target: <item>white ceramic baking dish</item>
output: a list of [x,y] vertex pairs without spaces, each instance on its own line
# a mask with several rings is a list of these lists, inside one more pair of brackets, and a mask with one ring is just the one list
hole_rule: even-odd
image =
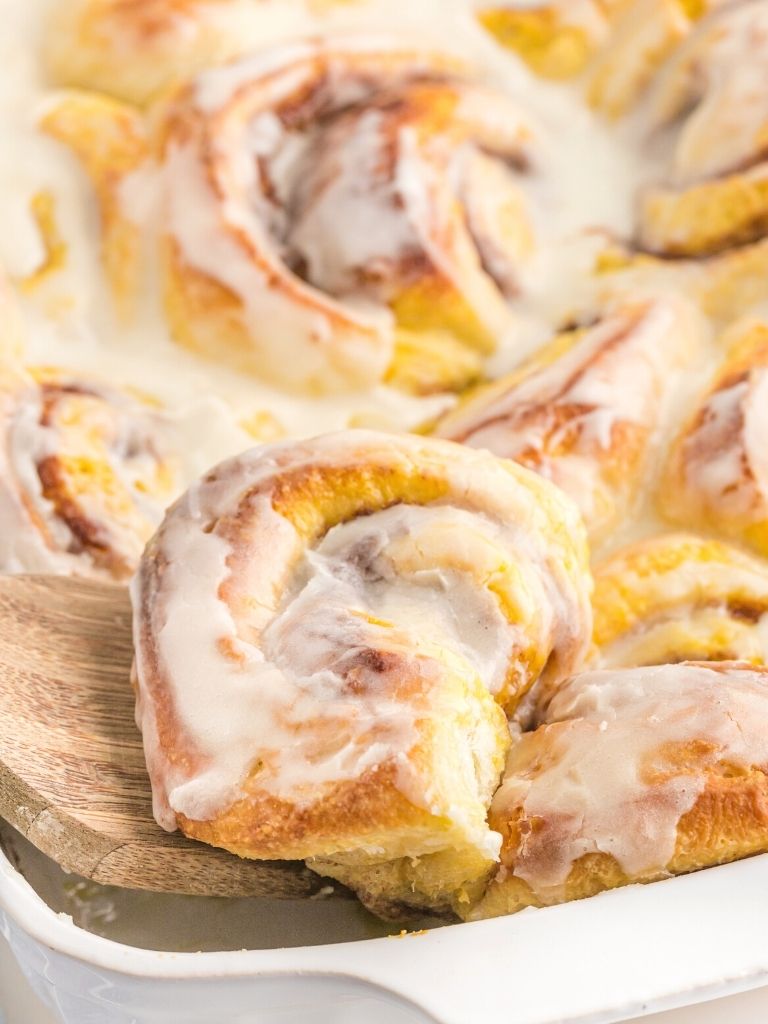
[[41,999],[68,1024],[377,1024],[482,1024],[552,1024],[567,1021],[614,1021],[756,987],[768,981],[768,855],[644,887],[633,886],[584,901],[475,924],[449,926],[421,934],[300,948],[188,954],[152,952],[93,936],[52,911],[4,855],[0,854],[0,925],[24,973]]

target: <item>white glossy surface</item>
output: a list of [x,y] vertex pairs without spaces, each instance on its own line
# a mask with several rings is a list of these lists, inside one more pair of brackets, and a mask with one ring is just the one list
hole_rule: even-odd
[[[645,1024],[763,1024],[768,1017],[768,988],[762,988],[755,991],[713,1000],[704,1004],[634,1018],[626,1024],[636,1024],[641,1021]],[[4,1024],[59,1024],[52,1013],[44,1007],[34,995],[15,962],[6,942],[0,941],[0,1018]],[[228,1024],[222,1020],[218,1024]]]
[[768,950],[763,939],[768,902],[768,857],[757,858],[647,887],[631,887],[585,901],[476,924],[455,926],[399,939],[379,939],[328,946],[226,953],[174,954],[138,950],[89,935],[50,911],[3,857],[0,861],[0,899],[5,933],[37,992],[55,1002],[67,1024],[161,1024],[209,1024],[213,1020],[238,1024],[338,1024],[365,1019],[368,1024],[437,1021],[441,1024],[463,1024],[478,1020],[479,999],[489,1020],[509,1021],[512,992],[515,1024],[552,1024],[556,1021],[613,1021],[763,985],[768,977]]
[[14,959],[10,949],[5,941],[0,940],[0,1020],[5,1024],[58,1024],[50,1011],[45,1008],[33,993]]

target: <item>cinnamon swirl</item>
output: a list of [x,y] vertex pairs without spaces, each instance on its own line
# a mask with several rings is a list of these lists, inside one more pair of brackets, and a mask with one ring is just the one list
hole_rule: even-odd
[[70,574],[94,578],[125,580],[134,572],[144,546],[162,518],[163,511],[182,487],[179,461],[173,451],[161,413],[151,405],[108,386],[57,370],[35,369],[27,371],[7,365],[0,372],[0,572],[26,572]]
[[[340,37],[288,44],[200,75],[158,111],[157,169],[162,197],[156,219],[165,270],[166,309],[175,340],[218,360],[293,388],[316,392],[368,386],[386,377],[391,383],[424,392],[462,387],[480,375],[480,361],[516,324],[508,300],[516,293],[534,242],[523,182],[537,160],[537,128],[510,98],[475,82],[468,66],[449,55],[384,37]],[[120,280],[130,278],[136,227],[124,205],[148,179],[135,160],[142,127],[136,113],[112,109],[126,167],[104,160],[106,100],[72,95],[48,112],[46,130],[72,145],[96,180],[105,221],[118,241],[105,237],[107,256]]]
[[676,53],[701,18],[732,0],[630,0],[623,4],[615,4],[617,19],[588,72],[588,97],[593,106],[612,117],[627,113],[641,100],[667,58]]
[[594,325],[561,335],[516,372],[476,391],[437,424],[435,434],[512,459],[551,479],[576,501],[593,538],[601,537],[625,513],[640,485],[652,439],[658,430],[664,398],[674,386],[678,370],[695,354],[700,327],[692,309],[682,301],[661,297],[647,300],[623,300],[608,308]]
[[768,2],[753,0],[744,4],[728,4],[714,16],[703,21],[674,54],[660,74],[649,101],[651,130],[673,132],[667,183],[651,188],[642,198],[638,239],[644,250],[667,257],[709,257],[762,240],[768,232],[768,163],[765,156],[768,133],[768,104],[760,84],[768,65]]
[[145,552],[133,589],[138,707],[158,819],[165,827],[254,859],[305,858],[316,869],[355,886],[378,913],[395,914],[405,906],[447,910],[455,898],[487,875],[497,855],[498,840],[485,821],[510,739],[505,714],[536,681],[546,693],[580,661],[591,628],[586,544],[576,511],[558,490],[520,466],[445,441],[352,431],[256,450],[211,470],[170,512]]
[[668,534],[645,540],[617,553],[595,567],[594,632],[597,666],[613,667],[673,663],[685,660],[743,660],[758,664],[768,663],[768,565],[723,542],[687,534]]

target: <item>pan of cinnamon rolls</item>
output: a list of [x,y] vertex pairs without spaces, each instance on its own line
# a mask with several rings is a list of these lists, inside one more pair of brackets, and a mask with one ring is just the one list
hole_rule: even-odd
[[[0,571],[72,574],[131,585],[137,708],[158,824],[246,859],[294,859],[354,891],[370,910],[393,921],[427,913],[465,922],[563,902],[767,852],[768,848],[768,558],[768,0],[504,0],[458,0],[408,11],[373,0],[79,0],[58,8],[37,57],[44,86],[30,131],[57,169],[43,184],[62,241],[56,268],[42,276],[10,267],[0,286]],[[235,407],[239,433],[209,459],[185,431],[172,397],[193,386]],[[74,301],[85,260],[98,303]],[[85,334],[108,354],[95,371],[83,357]],[[108,371],[112,352],[133,374]],[[34,194],[18,200],[34,222]]]

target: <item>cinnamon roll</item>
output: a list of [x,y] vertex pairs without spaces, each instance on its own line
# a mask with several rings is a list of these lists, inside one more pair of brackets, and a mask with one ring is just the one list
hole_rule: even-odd
[[667,257],[709,257],[762,240],[768,233],[768,162],[765,155],[768,136],[768,105],[761,84],[768,66],[768,2],[752,0],[739,4],[727,4],[714,16],[704,20],[675,52],[659,76],[650,99],[650,122],[652,130],[672,133],[667,182],[649,189],[642,199],[639,220],[639,244],[647,251]]
[[[626,273],[636,283],[661,281],[690,295],[719,328],[726,326],[750,307],[768,300],[768,211],[764,161],[765,107],[760,86],[754,86],[767,62],[768,3],[764,0],[712,0],[681,4],[676,0],[639,0],[628,11],[626,18],[646,4],[664,4],[675,28],[664,35],[667,41],[640,62],[644,70],[625,98],[619,84],[632,66],[632,54],[639,56],[645,37],[661,32],[663,21],[646,16],[628,25],[625,54],[616,40],[606,48],[605,61],[615,65],[615,75],[606,77],[604,97],[592,96],[599,107],[612,113],[632,112],[644,151],[650,156],[646,185],[639,191],[633,240],[612,245],[598,257],[597,272]],[[598,90],[600,62],[596,64],[592,88]]]
[[480,902],[459,908],[465,917],[478,919],[581,898],[628,883],[647,882],[768,851],[768,669],[736,662],[684,664],[596,671],[576,676],[558,690],[536,730],[526,734],[511,749],[503,783],[495,795],[489,815],[490,827],[502,835],[501,865]]
[[593,598],[596,663],[601,667],[639,666],[693,660],[741,660],[759,664],[768,663],[768,565],[721,541],[687,534],[668,534],[642,541],[610,557],[595,568],[595,590]]
[[[509,307],[535,242],[523,182],[537,160],[537,129],[511,99],[473,81],[470,70],[451,56],[393,39],[346,36],[288,44],[199,76],[153,115],[159,123],[156,147],[162,197],[155,219],[163,255],[167,314],[176,340],[209,356],[290,387],[316,392],[368,386],[382,379],[423,391],[463,387],[480,374],[480,361],[516,323]],[[134,244],[128,207],[147,183],[147,173],[136,170],[137,114],[115,111],[116,130],[125,141],[126,174],[104,162],[106,100],[71,95],[47,114],[46,129],[75,147],[98,182],[102,205],[121,214],[107,219],[119,241],[106,240],[108,258],[119,268]]]
[[576,510],[558,490],[520,466],[445,441],[349,430],[314,440],[255,449],[214,469],[175,504],[146,550],[132,588],[138,709],[159,823],[252,859],[305,858],[315,869],[358,887],[367,903],[386,915],[408,906],[442,910],[489,872],[498,854],[498,839],[485,820],[510,739],[504,709],[511,710],[536,680],[545,693],[580,662],[591,626],[586,545]]
[[713,530],[735,538],[768,556],[768,462],[765,445],[768,434],[768,325],[759,321],[750,321],[734,327],[726,361],[692,417],[673,444],[659,496],[661,512],[671,521]]
[[679,370],[697,349],[698,322],[689,304],[666,297],[618,301],[592,326],[567,332],[510,375],[477,390],[436,425],[434,434],[513,459],[555,482],[577,502],[593,539],[601,536],[628,510],[642,479],[651,442],[657,431],[663,404]]
[[598,110],[612,117],[627,113],[641,100],[667,58],[674,54],[702,17],[732,0],[630,0],[626,3],[615,5],[617,17],[604,45],[600,49],[587,73],[587,91],[590,102]]
[[120,581],[128,578],[135,569],[144,546],[162,518],[164,510],[181,488],[181,474],[161,413],[150,404],[107,386],[57,370],[37,369],[26,371],[7,365],[0,370],[0,572],[29,572],[67,574]]

